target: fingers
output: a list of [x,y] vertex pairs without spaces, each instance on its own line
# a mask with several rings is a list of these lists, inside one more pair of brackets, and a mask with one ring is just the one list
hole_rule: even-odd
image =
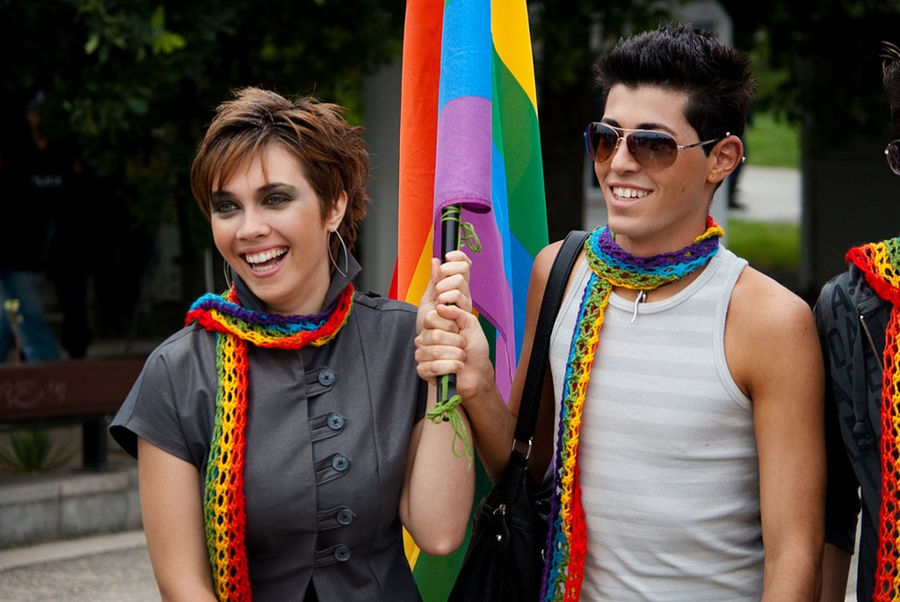
[[422,327],[419,331],[420,333],[429,330],[433,330],[446,331],[452,333],[458,333],[465,325],[465,314],[461,309],[451,305],[439,305],[431,308],[422,315]]
[[[421,378],[431,381],[437,377],[445,374],[456,373],[463,368],[466,357],[466,339],[456,331],[457,327],[454,321],[440,316],[433,310],[425,318],[426,328],[415,338],[417,371]],[[440,324],[443,328],[434,328]],[[458,312],[458,308],[451,308]]]
[[451,304],[459,306],[467,311],[471,311],[472,303],[467,280],[460,274],[455,274],[443,278],[435,284],[434,293],[434,302],[438,305],[442,304],[449,305]]
[[440,277],[439,268],[440,270],[440,261],[436,258],[431,258],[430,262],[431,272],[431,276],[427,285],[426,290],[423,296],[423,299],[431,300],[434,294],[434,289],[435,283],[439,281]]
[[468,285],[471,261],[462,251],[450,251],[442,262],[438,259],[431,259],[431,277],[428,287],[422,298],[417,315],[416,357],[419,376],[430,381],[441,375],[460,372],[463,368],[466,358],[467,339],[461,333],[471,326],[470,321],[477,321],[472,313],[472,302]]
[[463,369],[466,358],[466,353],[464,348],[455,345],[421,344],[417,336],[415,358],[417,362],[417,371],[423,379],[429,380],[442,375],[456,373]]
[[438,360],[429,362],[418,361],[416,370],[419,377],[427,382],[434,383],[442,376],[459,373],[463,368],[464,362],[447,360]]
[[463,251],[459,250],[452,250],[445,255],[444,260],[446,263],[457,262],[462,262],[471,265],[471,260]]
[[434,293],[435,284],[440,277],[439,271],[440,261],[432,257],[430,266],[431,268],[431,276],[425,290],[420,299],[418,306],[416,324],[416,333],[421,332],[424,326],[424,318],[427,312],[433,309],[435,302],[435,291]]
[[434,290],[434,303],[439,304],[450,304],[457,305],[469,313],[472,308],[472,304],[469,286],[471,260],[461,251],[450,251],[446,256],[444,262],[438,265],[432,264],[432,279],[435,283]]
[[439,293],[435,300],[435,308],[443,308],[449,306],[455,306],[466,312],[470,312],[472,303],[468,293],[456,288]]
[[460,251],[452,251],[446,256],[453,259],[443,263],[437,258],[431,258],[430,263],[431,275],[421,299],[420,305],[427,303],[439,303],[438,297],[440,293],[452,290],[458,290],[468,294],[469,265],[472,263],[466,255]]

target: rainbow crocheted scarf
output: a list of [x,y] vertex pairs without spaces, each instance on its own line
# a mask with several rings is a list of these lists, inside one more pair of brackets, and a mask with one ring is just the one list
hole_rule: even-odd
[[892,307],[885,335],[883,359],[881,423],[881,477],[882,485],[879,524],[879,539],[875,580],[874,601],[891,601],[900,599],[900,353],[898,349],[898,333],[900,329],[900,251],[900,237],[877,243],[872,243],[851,249],[846,256],[847,261],[857,266],[864,274],[867,283],[879,297],[891,303]]
[[195,320],[206,329],[217,333],[216,353],[218,385],[214,426],[206,470],[204,504],[207,544],[217,598],[222,601],[252,600],[245,543],[246,514],[243,484],[243,470],[245,457],[248,378],[247,342],[263,348],[297,349],[307,345],[320,346],[330,341],[347,321],[353,303],[353,285],[349,284],[325,313],[309,316],[282,316],[253,311],[241,307],[234,287],[222,296],[207,294],[199,298],[191,307],[186,317],[186,324]]
[[604,315],[613,287],[623,287],[635,290],[650,290],[675,281],[705,265],[719,249],[719,237],[723,235],[721,227],[708,216],[707,230],[688,246],[678,251],[645,258],[632,256],[616,244],[608,228],[599,228],[584,242],[588,263],[592,271],[584,292],[565,373],[558,429],[555,459],[554,492],[552,496],[546,558],[541,595],[543,601],[577,601],[580,596],[587,545],[585,520],[579,482],[578,445],[583,410],[590,376]]

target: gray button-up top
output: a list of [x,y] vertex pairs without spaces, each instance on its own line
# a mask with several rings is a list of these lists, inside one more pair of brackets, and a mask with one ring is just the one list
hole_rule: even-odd
[[[298,351],[265,349],[249,346],[249,390],[245,484],[249,573],[255,601],[303,600],[311,581],[321,600],[420,600],[404,554],[398,508],[411,428],[424,414],[426,385],[416,376],[414,354],[415,308],[405,303],[356,293],[348,322],[333,340],[321,348],[308,347]],[[166,340],[149,357],[142,372],[110,427],[112,435],[131,455],[136,455],[137,436],[198,467],[202,489],[213,424],[217,386],[214,334],[193,323]],[[359,269],[351,259],[354,269],[345,278],[336,272],[326,302],[327,306]],[[250,307],[260,304],[244,286],[237,287],[243,305]]]

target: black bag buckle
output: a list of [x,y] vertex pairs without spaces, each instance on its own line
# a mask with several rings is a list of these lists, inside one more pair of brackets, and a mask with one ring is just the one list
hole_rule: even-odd
[[529,439],[526,443],[520,441],[514,438],[512,445],[512,451],[517,451],[524,456],[526,460],[529,458],[533,448],[533,439]]

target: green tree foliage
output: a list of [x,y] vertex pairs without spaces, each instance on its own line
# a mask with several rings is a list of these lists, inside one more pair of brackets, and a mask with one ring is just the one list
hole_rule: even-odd
[[[112,270],[140,274],[158,224],[165,220],[179,224],[184,299],[193,298],[202,284],[196,276],[199,249],[209,245],[208,227],[193,207],[186,178],[192,155],[214,109],[233,89],[249,85],[268,87],[287,95],[311,94],[349,106],[351,120],[359,120],[363,77],[374,65],[399,56],[404,5],[376,0],[194,0],[190,2],[159,0],[0,0],[0,109],[7,125],[21,116],[27,94],[38,88],[47,93],[43,124],[52,136],[70,136],[82,150],[85,161],[114,186],[108,206],[96,207],[105,226],[106,254],[122,256]],[[141,250],[129,247],[141,239]],[[124,248],[115,248],[117,235]]]
[[135,147],[156,147],[160,141],[195,144],[213,107],[233,88],[245,85],[266,85],[287,94],[314,93],[359,108],[361,78],[376,63],[398,55],[403,7],[387,8],[375,0],[324,0],[251,2],[247,0],[176,2],[136,0],[58,0],[54,2],[26,2],[0,1],[0,42],[5,62],[0,85],[8,98],[38,87],[48,91],[55,114],[54,127],[73,130],[95,160],[107,169],[127,158]]
[[857,135],[879,135],[886,130],[887,106],[881,86],[880,58],[883,41],[900,42],[900,3],[896,0],[760,0],[750,3],[739,0],[720,0],[734,19],[735,45],[745,50],[756,49],[756,56],[763,59],[767,66],[787,76],[761,82],[758,106],[772,109],[804,125],[807,150],[838,144],[848,145]]

